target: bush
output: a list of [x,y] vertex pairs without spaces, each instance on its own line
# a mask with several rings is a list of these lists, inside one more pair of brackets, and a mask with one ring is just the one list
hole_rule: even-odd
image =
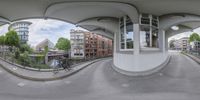
[[20,54],[19,59],[20,64],[26,66],[30,66],[31,62],[30,58],[29,57],[28,52],[24,52],[23,54]]
[[15,53],[15,59],[19,59],[20,55],[20,51],[18,49]]

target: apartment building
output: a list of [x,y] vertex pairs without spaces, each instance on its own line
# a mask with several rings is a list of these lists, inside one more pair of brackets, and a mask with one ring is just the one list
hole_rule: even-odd
[[107,38],[100,35],[95,34],[90,32],[79,30],[71,30],[70,34],[71,46],[71,57],[74,58],[81,58],[90,59],[102,57],[108,56],[112,56],[112,40]]
[[184,51],[188,50],[190,45],[189,44],[189,38],[188,37],[185,37],[181,38],[175,41],[174,44],[176,50],[180,50]]

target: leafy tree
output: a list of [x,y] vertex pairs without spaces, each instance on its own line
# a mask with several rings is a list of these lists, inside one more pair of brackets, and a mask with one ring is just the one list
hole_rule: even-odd
[[19,59],[20,55],[20,51],[17,49],[15,53],[15,59]]
[[33,51],[31,47],[27,44],[20,44],[19,47],[20,52],[23,53],[26,51],[29,53],[32,53]]
[[56,44],[56,48],[60,49],[58,50],[63,50],[68,51],[70,49],[71,45],[70,44],[70,40],[69,40],[66,38],[60,37],[62,38],[59,38]]
[[[1,36],[0,37],[0,43],[1,47],[0,45],[1,49],[2,50],[4,49],[2,48],[4,45],[5,40],[5,36],[3,35]],[[3,55],[3,52],[1,52],[1,55]]]
[[18,35],[17,36],[17,32],[14,31],[10,31],[6,33],[5,38],[5,45],[7,45],[13,47],[13,46],[18,47],[19,45],[19,40],[20,42]]
[[198,41],[200,41],[200,36],[196,33],[192,33],[194,34],[190,35],[189,40],[189,42]]
[[0,45],[4,45],[5,40],[4,42],[5,39],[5,36],[1,35],[3,36],[0,36]]
[[27,66],[28,66],[32,63],[31,62],[29,55],[27,51],[23,52],[25,53],[20,54],[19,59],[21,64]]

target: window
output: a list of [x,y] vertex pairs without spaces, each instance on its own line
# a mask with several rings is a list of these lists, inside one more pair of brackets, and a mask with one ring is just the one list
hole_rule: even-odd
[[126,18],[126,48],[129,49],[133,49],[133,24],[131,20],[127,15]]
[[[143,48],[158,48],[158,20],[159,22],[158,17],[152,15],[146,14],[142,14],[140,17],[140,22],[141,20],[140,25],[141,23],[140,30],[140,47]],[[147,20],[148,18],[148,22]]]
[[121,18],[120,19],[120,24],[119,22],[120,26],[120,49],[128,50],[133,49],[133,42],[134,44],[133,37],[133,33],[134,35],[133,30],[133,24],[131,20],[128,16],[126,16]]

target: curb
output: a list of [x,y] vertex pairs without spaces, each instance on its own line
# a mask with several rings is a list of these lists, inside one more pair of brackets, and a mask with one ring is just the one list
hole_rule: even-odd
[[[10,61],[4,59],[0,57],[0,60],[2,60],[10,64],[18,67],[22,69],[31,70],[29,71],[43,72],[51,72],[54,70],[52,69],[45,69],[33,68],[25,66],[23,66],[19,64],[13,63]],[[90,62],[88,61],[84,62],[83,62],[76,64],[70,66],[74,67],[80,65],[83,63]],[[63,70],[61,67],[59,70]],[[98,60],[99,59],[94,59],[94,60]],[[100,59],[102,58],[98,58]]]
[[169,62],[171,58],[171,55],[168,55],[167,59],[161,64],[154,68],[146,71],[137,72],[131,71],[126,71],[117,67],[112,63],[112,67],[115,71],[127,76],[135,76],[133,77],[140,76],[146,76],[151,75],[155,73],[156,73],[164,68]]
[[[200,64],[200,60],[199,58],[190,54],[186,53],[181,53],[184,55],[190,58],[199,64]],[[199,60],[197,60],[198,58]]]
[[90,63],[76,70],[71,70],[71,72],[69,71],[70,72],[65,75],[52,77],[53,78],[39,78],[31,77],[19,74],[19,73],[13,71],[8,68],[7,68],[1,64],[0,63],[0,67],[1,67],[8,72],[14,75],[23,79],[25,79],[33,81],[50,81],[62,79],[72,75],[82,70],[90,65],[91,65],[97,62],[103,60],[108,59],[110,58],[102,58],[104,59],[99,59],[95,61],[93,61]]

